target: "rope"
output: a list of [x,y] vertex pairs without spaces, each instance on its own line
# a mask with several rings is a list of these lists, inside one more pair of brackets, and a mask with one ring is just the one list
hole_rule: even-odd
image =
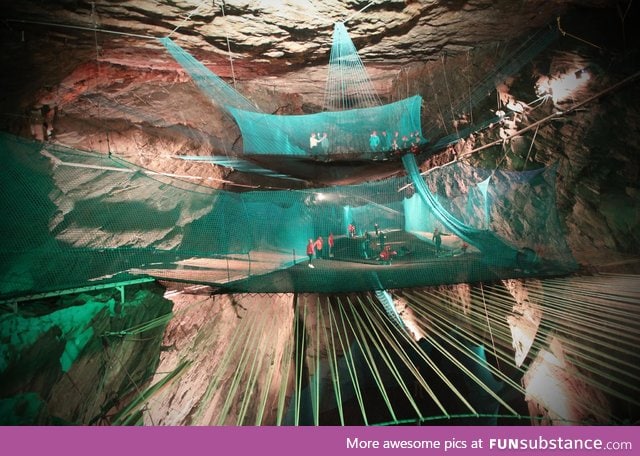
[[448,135],[449,133],[448,127],[444,117],[442,111],[437,94],[437,92],[434,87],[433,80],[433,76],[431,72],[432,71],[427,70],[427,71],[429,78],[429,83],[432,91],[434,95],[434,97],[440,118],[441,121],[446,134]]
[[357,15],[364,11],[368,8],[374,4],[374,2],[372,1],[359,10],[355,12],[342,21],[344,23],[345,23],[350,20]]
[[473,117],[473,105],[471,91],[471,69],[470,54],[470,50],[468,50],[467,53],[467,75],[468,87],[469,109],[469,121],[472,126],[474,124]]
[[[391,369],[394,376],[399,383],[402,389],[406,392],[406,386],[393,370],[394,366],[390,364],[388,358],[372,336],[371,330],[365,325],[360,316],[356,313],[355,307],[347,296],[348,307],[353,318],[353,324],[351,319],[348,320],[352,331],[356,336],[360,347],[364,355],[365,360],[374,379],[376,385],[382,397],[388,411],[394,419],[396,415],[392,405],[381,374],[376,362],[376,358],[373,352],[374,348],[376,353],[381,355],[383,361],[387,367]],[[373,345],[373,349],[368,342],[370,340]],[[364,310],[364,305],[360,307]]]
[[[234,67],[232,55],[231,51],[229,35],[227,31],[226,34],[226,41],[229,58],[231,73],[232,74],[233,86],[236,87],[236,80]],[[225,11],[225,4],[224,0],[223,0],[221,6],[221,10],[224,18],[226,18]]]
[[[331,324],[332,320],[331,311],[331,303],[327,300],[327,316],[325,321],[323,317],[324,313],[320,312],[321,317],[323,320],[322,327],[323,327],[327,344],[332,349],[327,351],[328,353],[329,362],[332,384],[339,415],[340,423],[343,427],[345,425],[344,414],[342,403],[342,398],[340,386],[340,376],[338,362],[338,355],[336,349],[336,343],[333,330]],[[327,323],[331,327],[327,330]]]
[[603,48],[579,37],[575,35],[573,35],[569,33],[564,30],[563,29],[561,25],[561,19],[558,15],[557,20],[557,25],[558,29],[561,33],[564,36],[568,36],[578,40],[597,49],[602,50]]
[[[445,84],[447,91],[447,95],[449,100],[450,106],[451,115],[452,120],[455,120],[455,115],[449,87],[446,68],[445,62],[445,58],[444,54],[441,54],[441,60],[443,68],[443,72],[444,76]],[[459,134],[457,124],[455,121],[453,124],[457,135]]]
[[[278,403],[276,421],[276,425],[280,426],[283,422],[287,390],[291,373],[291,366],[294,360],[295,353],[294,352],[295,336],[293,337],[289,337],[285,339],[287,341],[283,350],[282,359],[283,368],[282,379],[278,393]],[[294,318],[296,318],[297,308],[297,294],[294,300],[295,309],[294,312]]]
[[[426,175],[436,169],[445,167],[458,162],[478,152],[503,143],[514,137],[522,134],[550,121],[568,114],[610,92],[614,91],[632,81],[640,76],[640,70],[615,84],[580,102],[576,103],[564,111],[555,112],[519,130],[503,139],[496,140],[459,155],[458,157],[446,163],[431,168],[421,173],[422,176]],[[412,182],[397,190],[399,192],[412,185]]]
[[485,312],[486,319],[487,323],[487,327],[488,327],[492,344],[493,351],[496,358],[496,361],[497,367],[500,371],[499,360],[497,354],[494,337],[493,336],[491,325],[489,318],[488,313],[486,302],[484,295],[484,291],[482,281],[480,284],[480,288],[482,295],[482,300]]
[[530,154],[535,143],[539,128],[539,124],[536,128],[535,132],[533,137],[525,159],[523,165],[522,170],[524,170],[529,160]]
[[[242,425],[247,423],[264,424],[272,403],[277,403],[276,422],[281,424],[289,395],[291,419],[299,426],[303,414],[312,418],[313,425],[323,425],[322,405],[330,405],[324,393],[332,394],[340,425],[351,424],[344,407],[353,394],[364,423],[371,424],[374,410],[382,409],[393,423],[405,420],[392,393],[397,389],[407,407],[416,415],[409,422],[426,422],[445,419],[497,417],[523,419],[504,397],[512,393],[523,395],[527,393],[519,381],[533,365],[537,353],[552,352],[548,343],[553,337],[561,342],[563,359],[570,364],[567,371],[579,384],[635,406],[639,405],[638,392],[640,325],[639,314],[640,286],[636,275],[612,275],[526,281],[523,286],[522,301],[540,310],[541,320],[523,367],[514,366],[511,328],[506,317],[522,314],[508,286],[499,283],[470,288],[470,307],[449,288],[431,288],[403,291],[401,297],[405,300],[434,355],[428,352],[405,331],[399,328],[377,302],[374,293],[340,296],[296,295],[292,324],[282,336],[273,332],[277,322],[276,313],[257,310],[247,314],[230,334],[230,340],[198,405],[195,416],[214,411],[220,415],[210,418],[218,424]],[[507,413],[485,413],[457,383],[456,378],[465,380]],[[597,403],[585,394],[571,398],[571,403],[583,413],[600,414]],[[475,347],[485,345],[485,338],[490,340],[496,365],[489,364]],[[437,408],[436,413],[425,414],[419,392],[424,392]],[[374,398],[381,398],[376,405],[364,394],[376,388]],[[453,370],[446,370],[437,360],[436,354],[446,360]],[[274,340],[285,340],[279,348],[267,349]],[[503,362],[509,366],[509,376],[502,372],[500,366]],[[138,405],[149,398],[140,390]],[[433,389],[435,380],[446,387],[442,390]],[[504,384],[499,391],[491,378]],[[279,349],[282,357],[278,363],[274,358]],[[292,377],[291,361],[297,363]],[[429,373],[422,370],[423,362]]]
[[180,28],[187,22],[189,21],[194,14],[198,12],[203,5],[204,5],[206,0],[202,0],[197,7],[193,10],[184,18],[182,22],[177,25],[166,37],[169,38]]
[[[97,14],[95,6],[95,2],[91,2],[91,20],[94,27],[94,40],[96,52],[96,63],[97,69],[95,86],[96,92],[100,82],[100,78],[101,68],[100,62],[99,47],[96,28],[97,28]],[[108,128],[105,128],[105,132],[107,147],[107,152],[109,157],[111,156],[110,141],[109,133]],[[98,99],[97,108],[97,117],[101,119],[101,105]]]
[[[339,313],[341,322],[341,325],[338,329],[338,334],[343,354],[344,354],[349,374],[354,390],[363,420],[364,420],[365,425],[368,425],[366,410],[364,404],[364,400],[355,368],[355,364],[353,358],[350,348],[345,342],[349,340],[347,336],[346,326],[344,322],[346,315],[344,308],[340,299],[338,298]],[[344,340],[342,335],[342,334],[344,334]],[[337,321],[335,321],[335,322],[337,326]]]
[[126,36],[145,39],[157,40],[157,37],[152,36],[148,35],[137,34],[117,31],[94,27],[79,26],[75,25],[55,23],[50,22],[38,21],[15,19],[7,19],[6,22],[13,22],[27,24],[40,25],[54,27],[58,27],[72,29],[81,30],[104,33],[121,35]]

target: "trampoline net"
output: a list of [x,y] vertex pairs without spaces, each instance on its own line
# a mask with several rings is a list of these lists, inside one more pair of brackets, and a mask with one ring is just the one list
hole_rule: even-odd
[[277,115],[265,113],[234,88],[206,67],[189,53],[169,38],[164,38],[160,40],[170,54],[191,77],[196,85],[217,105],[225,110],[234,118],[242,134],[244,154],[255,154],[332,157],[338,155],[374,156],[421,145],[426,142],[421,133],[421,97],[417,95],[397,102],[382,105],[364,66],[343,23],[337,23],[335,28],[324,100],[325,110],[319,113],[300,115]]
[[373,154],[411,147],[414,143],[418,145],[424,143],[420,130],[420,121],[421,97],[415,96],[390,104],[373,107],[305,115],[274,115],[229,108],[241,131],[243,139],[243,149],[246,154],[273,154],[305,156],[327,156],[345,154]]
[[[302,190],[233,192],[210,189],[135,167],[129,163],[88,152],[35,142],[3,134],[0,139],[3,166],[0,170],[1,208],[4,216],[0,225],[0,297],[5,300],[18,296],[144,276],[216,286],[228,291],[263,292],[341,292],[465,282],[531,275],[556,275],[576,268],[555,213],[553,168],[524,173],[492,172],[459,164],[432,171],[427,177],[411,175],[357,185]],[[414,187],[419,178],[438,202],[437,207],[426,201]],[[314,252],[310,267],[306,249],[309,239],[315,241],[322,235],[324,249]],[[432,234],[436,229],[443,234],[439,249]],[[334,246],[329,252],[328,235],[333,234]],[[491,176],[484,192],[482,183]],[[459,220],[455,226],[448,221],[452,218]],[[389,258],[380,255],[386,248]]]

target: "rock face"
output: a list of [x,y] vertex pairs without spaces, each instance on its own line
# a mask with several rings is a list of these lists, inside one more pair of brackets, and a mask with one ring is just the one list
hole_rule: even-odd
[[[613,6],[617,2],[609,0],[551,1],[537,0],[522,2],[478,0],[474,1],[456,0],[394,0],[382,2],[358,2],[350,0],[333,0],[322,2],[312,2],[305,0],[269,1],[232,0],[195,3],[187,1],[164,2],[138,1],[87,3],[60,0],[52,2],[26,1],[11,6],[14,18],[11,28],[18,32],[25,28],[28,39],[30,24],[45,22],[73,26],[90,32],[94,29],[112,32],[108,39],[100,36],[99,45],[109,44],[119,48],[131,46],[130,37],[144,43],[145,38],[169,36],[178,40],[205,62],[228,61],[229,55],[240,62],[236,68],[241,76],[270,74],[288,72],[288,68],[326,62],[335,22],[346,22],[363,59],[406,62],[430,59],[445,51],[450,54],[467,51],[482,43],[495,43],[519,37],[522,33],[545,25],[573,6]],[[74,40],[74,44],[93,44],[93,33],[78,34],[69,29],[51,27],[52,39]],[[138,43],[138,49],[148,47]]]
[[[109,424],[116,419],[116,414],[123,406],[143,392],[157,365],[164,327],[171,314],[171,302],[162,298],[161,287],[155,285],[147,287],[131,287],[126,290],[127,300],[120,304],[120,293],[81,294],[55,300],[23,304],[17,313],[3,313],[0,318],[0,383],[2,390],[0,401],[2,425],[31,424]],[[149,323],[160,317],[157,325]]]
[[[424,157],[423,170],[465,156],[470,166],[524,170],[546,165],[557,169],[556,204],[574,257],[587,269],[638,272],[639,239],[638,136],[640,87],[635,79],[619,84],[638,72],[637,47],[628,33],[637,5],[625,11],[616,10],[617,1],[480,0],[359,2],[355,1],[224,1],[202,2],[108,1],[99,3],[15,1],[6,12],[12,19],[2,29],[0,112],[1,130],[119,157],[151,170],[199,177],[218,188],[225,182],[269,184],[273,181],[221,167],[174,159],[180,155],[241,154],[240,132],[234,122],[201,93],[155,38],[168,35],[267,112],[294,115],[321,110],[334,21],[344,20],[382,100],[391,101],[417,94],[424,97],[422,128],[432,142],[457,133],[460,138]],[[279,422],[278,412],[291,398],[285,364],[291,361],[290,344],[295,319],[290,296],[175,297],[176,314],[160,342],[162,325],[152,330],[147,343],[128,337],[100,338],[106,332],[129,328],[167,313],[171,309],[160,288],[140,292],[120,311],[113,296],[81,297],[33,311],[33,315],[3,313],[0,317],[2,344],[0,417],[13,417],[7,424],[106,423],[137,399],[160,363],[151,384],[171,383],[154,398],[154,407],[143,416],[145,424],[222,424]],[[253,335],[264,359],[261,367],[274,383],[242,383],[262,404],[259,409],[246,406],[250,402],[228,403],[223,393],[238,387],[231,364],[243,360],[241,353],[226,356],[236,333]],[[525,364],[540,321],[540,309],[515,296],[509,330],[520,326],[521,338],[513,341],[515,364]],[[70,198],[83,192],[111,197],[111,187],[97,179],[64,189],[52,199],[63,212]],[[470,286],[461,284],[442,293],[463,316],[472,310]],[[543,26],[561,33],[513,68],[535,37],[531,32]],[[516,101],[527,105],[512,123],[482,123]],[[275,328],[273,340],[251,332],[250,320]],[[559,99],[560,87],[551,85],[567,75],[575,77],[568,97]],[[559,362],[558,383],[575,368]],[[140,422],[141,414],[119,414],[120,422]],[[519,220],[505,218],[498,231],[508,232]],[[111,239],[112,245],[136,244],[133,238]],[[562,362],[563,351],[552,345],[548,353]],[[468,124],[484,125],[475,132],[460,134]],[[578,75],[589,83],[576,90]],[[443,182],[445,188],[455,188],[461,183]],[[525,286],[519,283],[508,286],[512,291]]]

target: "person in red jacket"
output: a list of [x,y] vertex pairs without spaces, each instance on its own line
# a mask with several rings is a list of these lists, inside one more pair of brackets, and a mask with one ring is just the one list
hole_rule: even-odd
[[319,236],[315,242],[316,256],[316,258],[323,258],[323,247],[324,241],[322,237],[323,236]]
[[313,268],[312,262],[311,264],[315,251],[315,244],[313,240],[314,239],[309,239],[306,250],[307,256],[308,254],[309,260],[308,267]]

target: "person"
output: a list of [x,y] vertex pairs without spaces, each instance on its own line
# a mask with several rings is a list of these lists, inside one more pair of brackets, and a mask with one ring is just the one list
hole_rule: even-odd
[[405,135],[403,135],[401,139],[402,143],[402,147],[401,147],[403,150],[407,148],[408,146],[409,141],[409,137]]
[[333,252],[334,244],[334,237],[332,232],[330,232],[328,239],[329,254],[329,258],[333,258],[334,254]]
[[383,231],[380,231],[378,235],[378,240],[379,248],[381,251],[384,250],[385,246],[385,239],[386,237]]
[[315,251],[315,245],[313,239],[309,239],[307,245],[306,252],[309,258],[308,267],[313,268],[312,261]]
[[390,149],[390,139],[388,135],[386,130],[381,131],[381,149],[384,153]]
[[311,133],[309,141],[309,146],[311,151],[317,147],[320,142],[314,131],[313,133]]
[[371,238],[371,236],[368,231],[365,231],[364,239],[361,245],[363,258],[368,259],[369,257],[369,253]]
[[396,138],[393,138],[391,145],[391,151],[395,153],[399,150],[399,147],[398,142]]
[[379,256],[379,260],[383,262],[385,264],[391,264],[391,261],[393,257],[397,255],[397,251],[392,251],[390,246],[385,246],[385,248],[380,252]]
[[374,223],[375,235],[378,236],[379,234],[379,225],[376,223]]
[[323,258],[323,253],[322,255],[323,249],[323,241],[324,243],[322,236],[318,236],[317,240],[316,240],[314,245],[316,250],[316,258]]
[[369,138],[369,142],[370,148],[372,152],[376,152],[377,151],[380,144],[380,138],[377,134],[377,130],[373,130]]
[[433,234],[432,241],[434,242],[435,248],[435,255],[438,256],[440,252],[441,244],[442,243],[441,234],[438,228],[435,228]]
[[463,241],[461,247],[461,252],[462,254],[466,254],[469,246],[466,242]]
[[324,155],[328,155],[329,149],[329,145],[328,136],[326,132],[324,132],[320,141],[321,148]]
[[350,237],[353,238],[355,237],[356,231],[356,227],[354,222],[352,221],[348,226],[348,232]]
[[399,249],[397,255],[399,257],[404,257],[411,254],[411,250],[405,245],[402,245]]

